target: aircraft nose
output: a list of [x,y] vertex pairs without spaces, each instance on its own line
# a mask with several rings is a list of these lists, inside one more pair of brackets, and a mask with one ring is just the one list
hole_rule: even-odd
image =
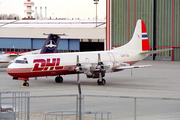
[[7,72],[9,75],[14,76],[14,72],[15,74],[17,72],[15,68],[13,68],[11,64],[7,67]]

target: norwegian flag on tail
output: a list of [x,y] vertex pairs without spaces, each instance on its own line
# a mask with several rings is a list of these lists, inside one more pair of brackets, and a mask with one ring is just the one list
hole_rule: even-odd
[[142,50],[145,51],[150,50],[150,48],[147,34],[145,24],[141,19],[142,34]]

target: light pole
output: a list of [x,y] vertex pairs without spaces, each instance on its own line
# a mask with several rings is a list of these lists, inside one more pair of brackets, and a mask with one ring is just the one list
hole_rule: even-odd
[[100,0],[94,0],[94,4],[96,5],[96,28],[97,26],[97,5],[99,1]]

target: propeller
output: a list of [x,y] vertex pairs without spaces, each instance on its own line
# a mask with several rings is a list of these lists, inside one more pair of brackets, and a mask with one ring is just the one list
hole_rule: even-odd
[[79,92],[80,95],[81,93],[80,82],[79,78],[79,74],[82,70],[81,64],[79,62],[79,55],[77,55],[77,58],[75,70],[77,73],[77,80]]
[[76,65],[75,69],[77,73],[77,80],[79,95],[79,116],[81,120],[81,101],[82,97],[81,96],[81,87],[79,77],[79,73],[82,72],[82,68],[80,63],[79,62],[79,55],[77,55],[77,58]]
[[99,81],[102,81],[102,69],[104,69],[104,64],[102,63],[100,53],[98,53],[98,64],[96,68],[97,69],[99,69]]

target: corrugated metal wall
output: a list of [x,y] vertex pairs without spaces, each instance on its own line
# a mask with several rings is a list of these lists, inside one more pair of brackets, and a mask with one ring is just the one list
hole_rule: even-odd
[[123,45],[128,42],[131,38],[133,34],[136,22],[138,19],[142,19],[145,22],[149,40],[150,44],[150,46],[153,46],[153,33],[154,27],[153,29],[154,9],[154,5],[156,5],[155,7],[156,11],[155,15],[156,19],[155,20],[156,24],[155,25],[156,31],[155,35],[156,45],[156,49],[162,49],[173,48],[173,52],[169,52],[159,53],[157,56],[161,58],[169,58],[172,60],[180,60],[180,0],[112,0],[112,6],[111,4],[112,10],[112,46],[114,47]]
[[173,45],[173,59],[175,60],[179,60],[180,62],[180,0],[174,0],[173,3],[174,1],[173,8],[173,39],[172,37],[173,41],[172,43],[173,43],[172,47]]
[[[172,1],[170,0],[157,0],[156,7],[157,10],[156,15],[156,29],[157,27],[156,32],[156,48],[159,49],[171,48],[171,33],[172,29],[171,31],[172,11],[172,3],[171,5]],[[156,56],[171,57],[171,52],[167,52],[169,51],[166,52],[158,53],[158,55]]]

